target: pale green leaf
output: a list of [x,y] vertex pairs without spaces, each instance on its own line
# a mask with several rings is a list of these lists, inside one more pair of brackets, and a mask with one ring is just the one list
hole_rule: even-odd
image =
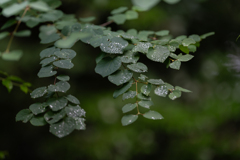
[[200,36],[202,40],[203,39],[204,39],[215,34],[215,32],[211,32],[204,34]]
[[138,7],[143,11],[146,11],[150,9],[156,5],[161,1],[159,0],[132,0],[133,5],[134,5]]
[[181,0],[162,0],[169,4],[175,4],[179,2]]
[[22,51],[20,50],[14,50],[7,53],[3,53],[2,55],[2,59],[4,60],[11,61],[18,61],[22,56]]
[[140,80],[145,81],[148,77],[146,75],[140,74],[140,77],[138,77]]
[[117,54],[121,54],[123,53],[123,49],[127,47],[128,46],[128,42],[119,37],[115,37],[111,39],[110,40],[103,43],[103,45],[102,43],[100,47],[103,52]]
[[128,20],[137,19],[138,17],[138,13],[136,11],[130,10],[125,13],[127,21]]
[[176,60],[170,64],[169,67],[173,69],[179,70],[181,65],[181,62],[177,60]]
[[185,46],[185,47],[190,45],[191,44],[195,44],[197,42],[195,41],[191,38],[187,38],[182,41],[182,45]]
[[86,112],[85,113],[84,109],[82,109],[79,105],[75,106],[68,105],[65,109],[66,113],[67,113],[68,117],[77,118],[81,118],[79,117],[85,116]]
[[68,59],[72,59],[76,56],[76,52],[74,50],[70,49],[62,49],[62,50],[54,52],[54,56],[55,55],[59,58]]
[[48,4],[43,1],[38,1],[34,2],[31,2],[29,5],[30,7],[34,9],[39,11],[46,12],[50,10],[51,9],[48,5]]
[[56,72],[58,71],[53,71],[53,68],[55,68],[51,65],[43,67],[42,67],[38,73],[39,74],[37,74],[39,78],[50,77],[58,73]]
[[141,42],[137,43],[137,47],[136,45],[132,50],[134,52],[148,53],[149,46],[150,47],[152,47],[152,44],[148,42]]
[[55,61],[57,59],[54,55],[53,57],[46,58],[41,61],[40,64],[42,64],[42,67],[44,67]]
[[176,85],[175,90],[178,90],[184,92],[191,92],[191,91],[178,86],[177,87]]
[[167,30],[162,30],[154,33],[158,36],[165,36],[169,35],[169,31]]
[[27,8],[28,2],[29,1],[24,1],[21,3],[14,3],[11,5],[3,9],[2,13],[5,17],[9,17],[16,14],[25,9],[26,6]]
[[115,14],[115,15],[108,17],[108,19],[114,21],[116,24],[121,25],[119,24],[124,24],[124,23],[126,20],[126,15],[124,14]]
[[149,101],[151,100],[151,97],[149,96],[147,96],[141,93],[140,92],[137,96],[139,99]]
[[65,59],[67,60],[60,60],[53,62],[53,65],[60,68],[67,69],[71,69],[74,65],[71,61],[70,59]]
[[122,62],[125,63],[136,63],[139,59],[139,54],[135,52],[130,51],[126,51],[128,52],[125,52],[123,56],[121,58]]
[[201,41],[201,37],[199,35],[193,34],[194,35],[190,35],[189,38],[192,38],[194,41],[199,42]]
[[185,55],[184,55],[177,59],[180,60],[178,61],[185,62],[191,60],[194,56],[189,54]]

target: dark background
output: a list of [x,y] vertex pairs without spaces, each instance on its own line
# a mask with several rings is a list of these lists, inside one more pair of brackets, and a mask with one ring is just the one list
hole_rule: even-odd
[[[121,97],[113,99],[112,94],[116,87],[107,80],[94,72],[96,56],[100,53],[100,48],[95,49],[88,45],[78,42],[73,49],[79,54],[73,60],[75,67],[67,72],[70,77],[71,88],[69,92],[80,99],[82,108],[86,109],[87,131],[75,131],[68,136],[60,139],[49,133],[49,126],[35,127],[28,123],[15,122],[15,116],[20,109],[28,108],[34,101],[29,95],[22,92],[16,87],[9,94],[4,86],[0,85],[1,108],[0,117],[0,150],[8,154],[7,159],[37,159],[102,160],[131,160],[135,159],[142,160],[148,159],[175,160],[240,160],[240,83],[236,73],[225,64],[231,63],[228,58],[227,54],[238,54],[240,42],[235,40],[240,33],[240,0],[183,0],[177,4],[171,5],[161,2],[149,11],[140,13],[138,20],[126,21],[124,25],[109,25],[115,30],[121,29],[126,30],[133,28],[140,30],[157,30],[168,29],[173,36],[197,34],[202,34],[214,31],[215,35],[208,38],[201,42],[201,46],[191,61],[182,64],[180,71],[166,69],[164,65],[147,60],[142,56],[140,61],[146,63],[151,71],[148,75],[153,78],[160,78],[171,84],[184,87],[192,91],[192,93],[184,93],[181,98],[174,101],[153,95],[152,99],[156,104],[151,108],[161,113],[165,119],[158,121],[153,121],[141,117],[133,124],[123,127],[120,122],[122,115],[121,108],[127,102],[122,102]],[[39,44],[38,27],[34,27],[32,36],[27,38],[15,38],[12,47],[14,49],[23,49],[24,55],[19,62],[12,62],[0,60],[0,70],[6,71],[10,74],[19,76],[23,79],[33,84],[32,89],[53,83],[51,78],[38,79],[37,74],[40,68],[39,52],[48,46]],[[127,0],[116,1],[110,0],[90,0],[86,1],[72,0],[63,0],[63,4],[59,9],[68,14],[74,14],[78,17],[96,16],[95,24],[101,24],[107,21],[110,11],[121,6],[132,6],[131,1]],[[2,40],[0,44],[1,51],[5,50],[8,40]],[[20,30],[26,28],[25,24],[21,24]],[[5,19],[1,16],[1,24]]]

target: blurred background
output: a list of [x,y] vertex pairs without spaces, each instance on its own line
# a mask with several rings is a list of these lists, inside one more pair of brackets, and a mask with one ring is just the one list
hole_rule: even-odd
[[[29,95],[22,92],[16,86],[9,94],[6,88],[0,85],[1,108],[0,117],[0,153],[6,153],[8,159],[29,159],[40,160],[44,159],[73,160],[131,160],[135,159],[142,160],[148,159],[156,160],[240,160],[240,86],[238,74],[229,68],[229,54],[240,55],[240,41],[235,41],[240,33],[240,0],[181,0],[178,4],[171,5],[161,2],[149,11],[140,13],[138,20],[126,21],[124,25],[118,26],[114,24],[110,25],[114,30],[127,30],[133,28],[140,30],[152,30],[156,31],[167,29],[173,36],[197,34],[202,34],[214,31],[215,35],[203,40],[200,47],[191,61],[182,64],[180,71],[165,68],[163,64],[153,62],[143,57],[139,61],[146,63],[151,71],[148,76],[152,78],[160,78],[171,84],[189,89],[193,93],[183,93],[182,97],[173,101],[167,98],[163,98],[152,94],[152,98],[155,105],[151,108],[162,114],[165,119],[155,121],[139,117],[137,121],[129,126],[123,127],[120,121],[123,115],[121,109],[124,104],[120,97],[113,99],[112,94],[117,87],[109,82],[107,78],[103,78],[94,72],[95,65],[95,59],[100,52],[99,48],[95,49],[88,45],[78,42],[73,49],[79,54],[73,60],[74,68],[69,71],[71,88],[69,92],[80,99],[82,108],[86,109],[87,131],[75,131],[68,136],[60,139],[49,133],[49,126],[35,127],[28,123],[15,122],[15,115],[22,109],[28,108],[34,101]],[[16,75],[33,84],[32,89],[53,83],[51,78],[38,79],[37,74],[40,68],[39,52],[48,46],[39,44],[38,31],[39,26],[34,28],[32,36],[27,38],[14,38],[12,49],[23,49],[24,55],[19,62],[12,62],[0,60],[0,69],[12,75]],[[81,17],[96,16],[95,24],[101,24],[107,21],[110,11],[121,6],[132,6],[131,1],[127,0],[116,1],[112,0],[90,0],[86,1],[74,0],[62,0],[63,4],[60,8],[63,12]],[[3,39],[0,44],[0,51],[5,49],[8,41]],[[21,24],[20,30],[26,28],[25,24]],[[1,24],[6,20],[1,16]]]

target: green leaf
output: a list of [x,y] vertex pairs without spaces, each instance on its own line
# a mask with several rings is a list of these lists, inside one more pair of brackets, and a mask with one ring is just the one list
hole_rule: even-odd
[[177,98],[181,97],[181,91],[177,90],[173,90],[169,95],[169,98],[173,100],[175,100]]
[[135,52],[130,51],[126,51],[128,52],[125,52],[123,56],[121,58],[122,62],[125,63],[136,63],[139,59],[139,54]]
[[40,27],[40,32],[39,37],[41,40],[40,44],[41,43],[42,44],[46,44],[54,42],[59,39],[61,38],[59,34],[57,32],[57,28],[56,30],[55,26],[51,25],[50,26],[44,25]]
[[32,91],[32,93],[30,93],[32,99],[33,98],[38,98],[44,96],[47,92],[47,87],[40,87]]
[[31,105],[30,105],[29,109],[31,110],[34,115],[36,115],[40,113],[42,113],[46,111],[46,107],[49,106],[45,103],[35,103]]
[[24,85],[20,85],[20,89],[25,93],[27,94],[29,90],[27,86]]
[[16,14],[25,9],[26,6],[27,8],[28,2],[29,1],[25,1],[21,3],[14,3],[11,5],[3,9],[2,13],[5,17],[9,17]]
[[117,85],[118,86],[127,82],[132,78],[133,74],[132,72],[126,69],[122,70],[120,70],[109,76],[108,75],[108,80],[113,83]]
[[129,91],[125,93],[124,93],[122,97],[122,101],[123,100],[131,98],[134,98],[136,95],[136,91]]
[[164,84],[163,80],[159,79],[149,79],[148,82],[154,85],[163,85]]
[[137,30],[135,29],[129,29],[127,32],[127,34],[134,36],[137,36]]
[[129,8],[125,7],[120,7],[111,11],[111,14],[118,14],[123,12],[127,10]]
[[137,96],[139,99],[149,101],[151,100],[151,97],[149,96],[147,96],[141,93],[140,92]]
[[12,0],[1,0],[0,3],[0,5],[4,4],[11,1]]
[[23,31],[16,32],[14,35],[14,36],[21,37],[27,37],[31,35],[31,31],[29,30],[21,30]]
[[61,81],[69,81],[70,79],[70,77],[66,75],[61,75],[57,76],[57,79]]
[[173,46],[178,48],[181,43],[182,42],[176,39],[173,39],[169,41],[169,45]]
[[125,13],[126,17],[127,20],[131,20],[139,18],[138,17],[138,13],[136,11],[130,10]]
[[56,58],[58,57],[53,56],[53,57],[46,58],[41,61],[40,64],[42,64],[42,67],[44,67],[48,65],[58,59]]
[[13,50],[15,51],[11,51],[8,53],[4,53],[2,54],[2,58],[3,60],[12,61],[18,61],[22,56],[22,51],[20,50]]
[[126,126],[134,122],[138,119],[138,115],[126,115],[122,117],[121,122],[123,126]]
[[66,60],[60,60],[53,62],[53,66],[54,65],[57,67],[65,69],[70,69],[75,65],[71,62],[72,61],[68,59]]
[[203,39],[204,39],[215,34],[215,32],[211,32],[204,34],[200,36],[202,40]]
[[137,36],[140,41],[148,41],[148,36],[154,34],[154,31],[140,31],[138,35]]
[[138,104],[142,107],[149,109],[151,108],[149,107],[153,105],[153,102],[151,101],[143,101],[145,100],[138,102]]
[[65,109],[63,109],[57,112],[49,111],[48,112],[44,114],[44,118],[47,123],[51,124],[55,123],[64,118],[66,114]]
[[163,116],[159,113],[155,111],[151,111],[151,110],[147,112],[142,116],[149,119],[157,120],[160,119],[163,119]]
[[131,50],[134,52],[148,53],[149,46],[150,47],[152,47],[152,44],[148,42],[139,42],[138,41],[137,46],[136,46]]
[[30,123],[34,126],[43,126],[47,124],[47,123],[42,115],[41,116],[39,115],[37,116],[33,116],[30,121]]
[[69,95],[65,97],[67,100],[75,104],[80,104],[80,102],[75,96]]
[[166,85],[162,85],[158,87],[154,90],[154,93],[159,96],[166,97],[168,93],[168,89]]
[[132,0],[133,5],[137,6],[137,7],[141,8],[142,11],[146,11],[150,9],[156,5],[161,1],[159,0]]
[[57,111],[63,108],[67,105],[68,100],[66,98],[62,97],[57,97],[59,98],[50,98],[47,102],[47,103],[52,110],[53,111]]
[[74,131],[75,127],[76,127],[76,123],[74,119],[69,117],[64,118],[62,121],[61,121],[57,123],[53,124],[50,125],[50,132],[56,136],[60,138],[61,138],[68,135],[73,131]]
[[11,75],[12,76],[8,76],[7,79],[14,81],[21,82],[25,82],[19,77],[15,76]]
[[183,40],[182,43],[183,46],[189,46],[191,44],[195,44],[196,42],[191,38],[187,38]]
[[177,60],[176,60],[170,64],[169,67],[173,69],[179,70],[181,65],[181,62]]
[[121,54],[123,53],[123,49],[127,47],[128,46],[128,42],[119,37],[115,37],[111,39],[109,40],[111,41],[107,41],[102,44],[101,45],[100,47],[103,52],[117,54]]
[[136,103],[132,104],[133,103],[129,103],[125,105],[124,105],[122,109],[122,112],[125,113],[131,111],[138,106],[137,105]]
[[191,60],[194,56],[189,54],[185,55],[184,55],[177,59],[180,60],[178,61],[185,62]]
[[55,55],[59,58],[68,59],[72,59],[76,56],[76,52],[74,50],[70,49],[62,49],[62,50],[54,52],[54,56]]
[[121,25],[119,24],[124,24],[124,23],[126,20],[126,15],[124,14],[115,14],[115,15],[108,17],[108,19],[114,21],[116,24]]
[[16,121],[23,121],[23,123],[25,123],[29,121],[32,117],[33,116],[32,112],[28,109],[24,109],[20,111],[19,111],[16,116]]
[[96,35],[95,37],[94,35],[94,37],[90,39],[90,45],[91,45],[95,48],[100,46],[101,44],[106,43],[108,39],[107,36]]
[[173,90],[174,88],[171,84],[165,83],[165,87],[166,86],[168,90]]
[[50,48],[45,49],[40,52],[40,59],[42,59],[48,57],[52,57],[50,56],[54,55],[55,52],[60,50],[54,47],[50,47]]
[[165,36],[169,35],[169,31],[167,30],[162,30],[154,33],[158,36]]
[[140,74],[140,77],[138,77],[140,80],[145,81],[148,77],[146,75]]
[[7,28],[12,26],[13,25],[17,23],[17,20],[12,18],[13,19],[10,19],[5,23],[4,24],[0,29],[1,30],[3,30]]
[[90,35],[89,33],[79,32],[76,32],[72,33],[67,37],[63,39],[57,40],[54,45],[57,47],[62,48],[70,48],[80,39],[88,37]]
[[80,18],[79,19],[80,21],[85,23],[94,21],[96,18],[97,17],[90,16],[92,17]]
[[192,38],[194,41],[199,42],[201,41],[201,37],[199,35],[193,34],[194,35],[190,35],[189,38]]
[[186,35],[182,35],[177,37],[174,39],[181,41],[187,38],[187,36]]
[[141,91],[144,95],[149,96],[150,92],[151,92],[152,84],[150,83],[146,84],[148,85],[144,85],[141,87]]
[[42,67],[38,73],[39,74],[37,74],[39,78],[50,77],[57,74],[57,71],[53,71],[53,68],[55,68],[51,65],[43,67]]
[[96,60],[95,58],[96,63],[98,63],[105,57],[106,53],[102,52],[96,57]]
[[95,72],[99,74],[103,77],[105,77],[113,73],[118,70],[121,66],[121,57],[118,56],[118,57],[113,58],[113,59],[109,57],[103,58],[98,64],[97,62],[97,66],[95,68]]
[[196,52],[197,48],[195,45],[190,45],[188,46],[189,52],[194,52],[192,53]]
[[128,65],[127,66],[128,68],[133,71],[136,72],[140,73],[147,72],[148,69],[146,65],[142,63],[139,62],[134,64]]
[[11,91],[13,87],[13,85],[12,81],[11,81],[7,79],[3,79],[2,82],[3,85],[7,88],[8,92],[12,92]]
[[59,10],[51,10],[43,14],[41,14],[41,21],[44,22],[48,22],[49,21],[54,22],[58,20],[63,16],[63,12]]
[[116,98],[120,95],[124,93],[132,86],[133,82],[133,80],[130,81],[126,84],[122,85],[124,86],[122,87],[121,88],[114,91],[113,96],[115,98]]
[[147,54],[147,58],[151,59],[150,60],[163,63],[168,57],[170,54],[170,52],[167,47],[158,45],[153,49],[149,49],[149,50]]
[[171,4],[175,4],[179,2],[181,0],[164,0],[166,3]]
[[75,106],[68,105],[70,106],[65,107],[65,110],[69,118],[70,117],[75,118],[79,118],[83,116],[85,116],[86,113],[83,108],[82,110],[81,107],[79,105]]
[[76,124],[75,129],[80,130],[85,130],[86,128],[86,126],[84,122],[85,122],[85,119],[83,118],[75,118],[75,120]]
[[9,32],[4,32],[0,33],[0,40],[8,36],[9,34]]
[[59,82],[58,82],[54,85],[50,85],[48,86],[48,90],[52,92],[64,92],[64,93],[68,90],[70,89],[70,84],[67,82],[61,81]]
[[191,92],[191,91],[178,86],[177,87],[176,85],[175,90],[178,90],[184,92]]
[[38,1],[34,2],[31,2],[29,5],[30,7],[34,9],[39,11],[46,12],[50,10],[51,9],[48,5],[48,4],[43,1]]

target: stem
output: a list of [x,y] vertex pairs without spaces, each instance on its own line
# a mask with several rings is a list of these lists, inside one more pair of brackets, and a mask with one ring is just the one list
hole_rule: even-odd
[[5,53],[9,53],[10,48],[14,37],[14,35],[17,31],[21,22],[21,20],[25,15],[29,9],[29,7],[27,6],[24,11],[24,12],[21,17],[18,21],[16,26],[14,30],[11,35],[11,37],[7,46],[7,48],[5,52]]
[[104,27],[112,23],[113,23],[113,21],[109,21],[107,22],[100,25],[100,26]]
[[[137,82],[135,83],[136,85],[136,100],[137,108],[138,114],[137,112],[138,115],[141,114],[139,110],[139,108],[137,98],[138,93]],[[134,78],[133,76],[134,80],[136,79]]]

